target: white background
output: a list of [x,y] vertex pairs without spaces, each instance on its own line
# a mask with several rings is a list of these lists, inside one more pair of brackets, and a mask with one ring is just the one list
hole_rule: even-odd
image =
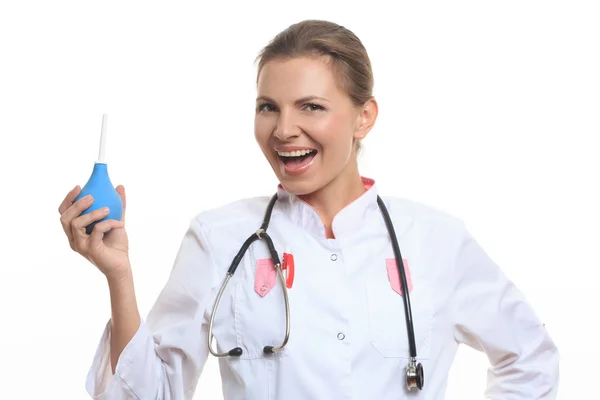
[[[255,56],[271,37],[290,24],[306,18],[330,19],[353,30],[366,45],[373,62],[380,115],[360,158],[361,174],[375,178],[383,194],[407,197],[437,207],[464,219],[476,238],[526,294],[559,347],[562,356],[560,400],[593,398],[592,388],[597,381],[600,223],[598,180],[600,118],[600,14],[595,1],[420,2],[416,4],[368,1],[355,3],[345,2],[247,2],[3,1],[0,6],[0,205],[2,210],[0,295],[1,395],[3,399],[85,399],[84,380],[110,309],[106,281],[92,265],[70,249],[59,222],[58,206],[72,186],[86,184],[96,159],[102,112],[109,115],[107,156],[112,184],[125,184],[128,195],[128,230],[139,305],[145,317],[165,282],[188,222],[196,213],[243,197],[272,194],[278,183],[254,141]],[[463,347],[451,372],[447,399],[483,399],[487,362],[484,355]],[[221,385],[216,361],[210,357],[200,381],[197,398],[219,399]]]

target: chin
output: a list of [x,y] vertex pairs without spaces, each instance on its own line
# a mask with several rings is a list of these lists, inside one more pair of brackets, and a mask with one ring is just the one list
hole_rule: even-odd
[[323,186],[322,182],[321,182],[315,178],[305,179],[300,179],[293,177],[278,177],[281,184],[285,190],[292,194],[296,196],[301,196],[310,194],[315,192],[322,188]]

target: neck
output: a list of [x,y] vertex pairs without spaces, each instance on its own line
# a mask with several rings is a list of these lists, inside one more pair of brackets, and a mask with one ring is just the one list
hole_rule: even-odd
[[361,196],[365,191],[363,183],[357,167],[342,173],[327,185],[315,192],[305,195],[299,197],[311,206],[318,214],[325,228],[327,238],[334,238],[331,226],[333,219],[338,212]]

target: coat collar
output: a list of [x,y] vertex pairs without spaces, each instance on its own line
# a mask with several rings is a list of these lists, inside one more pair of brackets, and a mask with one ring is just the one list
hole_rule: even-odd
[[[344,208],[334,217],[332,224],[332,229],[336,239],[349,236],[367,227],[366,221],[374,217],[370,214],[379,213],[377,201],[377,188],[374,180],[366,177],[361,177],[364,186],[366,190],[362,195]],[[325,237],[325,229],[316,211],[308,204],[293,194],[288,192],[280,185],[278,187],[278,206],[287,217],[295,224],[314,235],[320,237]]]

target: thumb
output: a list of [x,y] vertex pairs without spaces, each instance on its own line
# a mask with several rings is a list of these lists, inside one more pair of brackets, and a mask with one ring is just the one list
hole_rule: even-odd
[[123,185],[118,185],[116,188],[116,190],[121,198],[123,206],[123,212],[122,216],[121,221],[125,221],[126,205],[126,198],[125,189]]

